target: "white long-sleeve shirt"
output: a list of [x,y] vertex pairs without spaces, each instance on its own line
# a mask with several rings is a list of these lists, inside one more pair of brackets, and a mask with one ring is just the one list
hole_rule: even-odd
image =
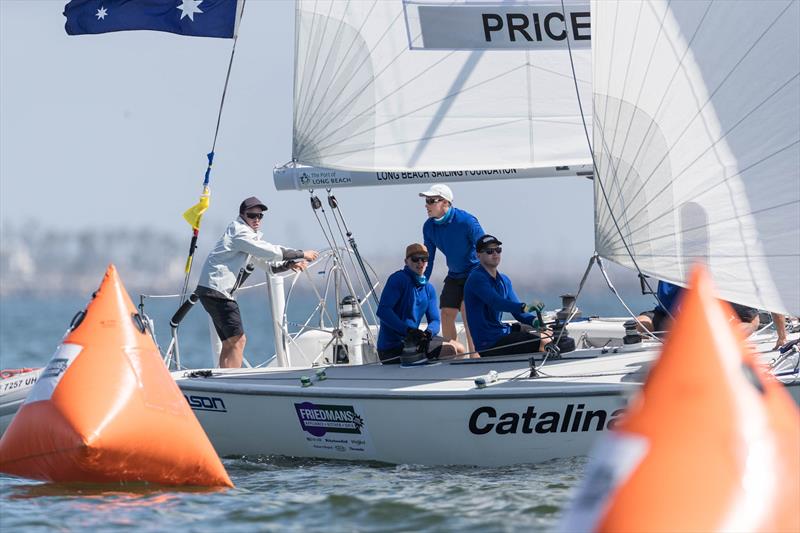
[[254,230],[239,217],[227,227],[225,232],[209,254],[204,265],[198,282],[199,286],[212,289],[232,298],[231,293],[240,270],[249,263],[253,263],[261,269],[266,270],[284,260],[303,258],[303,252],[267,242],[262,239],[262,232]]

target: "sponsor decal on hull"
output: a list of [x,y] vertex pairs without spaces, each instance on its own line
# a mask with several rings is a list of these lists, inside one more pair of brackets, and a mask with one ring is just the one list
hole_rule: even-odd
[[193,410],[200,411],[228,412],[223,399],[222,398],[197,395],[190,395],[184,394],[185,398]]
[[587,409],[584,403],[579,404],[567,404],[562,411],[537,411],[535,405],[528,406],[524,411],[500,412],[492,406],[483,406],[475,409],[469,417],[468,426],[470,433],[477,435],[484,435],[492,433],[500,435],[519,434],[577,433],[582,432],[612,430],[614,425],[624,412],[624,407],[609,412],[605,409]]
[[305,438],[307,445],[316,452],[327,456],[368,457],[372,456],[372,447],[364,418],[359,413],[363,411],[355,405],[344,405],[318,404],[310,402],[293,403],[302,431],[307,434]]

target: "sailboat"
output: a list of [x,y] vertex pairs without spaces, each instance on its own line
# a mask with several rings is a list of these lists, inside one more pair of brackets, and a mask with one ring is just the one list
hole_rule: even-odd
[[[683,284],[693,261],[705,261],[722,298],[780,313],[800,315],[800,205],[799,56],[798,2],[592,2],[506,4],[502,2],[300,0],[296,3],[293,148],[291,161],[273,171],[278,190],[308,190],[323,210],[319,191],[327,191],[330,217],[338,216],[332,189],[373,185],[377,195],[391,195],[391,184],[522,178],[592,179],[594,184],[596,253],[589,266],[609,260],[655,278]],[[333,230],[328,255],[338,314],[332,323],[304,324],[292,333],[286,315],[286,275],[268,277],[277,355],[266,367],[177,371],[172,373],[219,455],[280,455],[425,464],[498,465],[535,462],[586,454],[597,437],[614,426],[660,350],[659,340],[626,334],[625,319],[580,320],[569,297],[560,313],[550,316],[580,347],[571,352],[436,362],[424,365],[379,365],[372,348],[376,327],[368,321],[376,283],[345,230],[338,245]],[[764,334],[751,339],[762,360],[800,403],[797,351],[773,352],[774,337]],[[166,356],[169,362],[179,358],[177,334]]]
[[[482,2],[345,2],[300,0],[296,10],[293,161],[274,170],[275,188],[318,191],[369,185],[539,177],[593,178],[595,187],[596,255],[658,279],[684,284],[691,264],[703,260],[717,283],[721,298],[781,313],[800,314],[800,168],[800,135],[798,2],[592,2],[514,5]],[[175,373],[175,377],[221,455],[270,454],[407,463],[493,465],[533,462],[588,453],[588,446],[623,414],[627,396],[640,385],[660,346],[656,341],[606,343],[605,347],[580,349],[543,361],[531,356],[454,361],[411,367],[381,366],[367,348],[372,331],[367,325],[348,347],[360,364],[337,364],[329,333],[317,331],[288,336],[279,295],[272,287],[273,307],[280,340],[274,367]],[[764,362],[773,361],[774,373],[800,401],[796,358],[769,352],[773,338],[752,339]],[[350,322],[368,314],[370,285],[352,303]],[[570,335],[593,334],[591,320],[566,325]],[[350,247],[333,256],[343,265],[356,250]],[[358,269],[341,286],[354,287]]]

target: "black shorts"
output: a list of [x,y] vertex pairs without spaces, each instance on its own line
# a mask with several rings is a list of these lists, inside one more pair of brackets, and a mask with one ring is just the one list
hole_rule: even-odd
[[[403,347],[401,346],[397,348],[386,350],[378,350],[378,354],[382,364],[400,364],[401,362],[400,357],[403,351]],[[443,343],[445,342],[445,338],[438,336],[434,336],[430,341],[427,348],[426,355],[428,359],[433,360],[438,359],[440,355]]]
[[198,287],[195,292],[198,296],[203,307],[207,311],[211,318],[219,338],[224,341],[232,337],[243,335],[244,332],[241,317],[240,310],[237,302],[228,298],[220,292],[204,287]]
[[464,286],[466,282],[466,278],[457,279],[446,276],[444,281],[439,304],[441,308],[445,308],[460,309],[463,301],[464,290]]
[[541,339],[539,335],[534,328],[525,324],[514,324],[512,327],[512,332],[503,336],[489,349],[481,351],[480,356],[485,357],[503,356],[534,353],[539,351]]
[[669,316],[660,308],[657,308],[650,311],[646,311],[639,314],[643,316],[649,317],[653,325],[654,332],[661,332],[665,331],[666,320],[669,320]]

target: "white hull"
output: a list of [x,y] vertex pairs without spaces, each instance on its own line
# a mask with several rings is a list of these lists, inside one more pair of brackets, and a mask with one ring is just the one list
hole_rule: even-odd
[[[358,366],[344,365],[326,368],[326,379],[320,381],[316,374],[320,367],[210,370],[208,378],[183,371],[172,373],[220,456],[275,455],[433,465],[452,464],[491,466],[537,462],[588,454],[594,442],[617,419],[631,394],[638,390],[653,359],[657,356],[657,344],[632,347],[580,350],[567,354],[561,361],[549,361],[539,376],[531,378],[528,357],[468,360],[412,367],[372,364]],[[0,380],[0,432],[5,430],[42,370]],[[791,361],[777,375],[800,405],[800,381]],[[766,336],[754,341],[764,364],[777,355],[769,350],[775,340]],[[476,387],[475,378],[489,374],[497,371],[497,380],[483,388]],[[302,376],[311,378],[311,386],[301,386]]]
[[11,377],[0,380],[0,436],[4,433],[35,383],[38,379],[43,369],[37,369],[31,371],[18,374]]
[[[188,377],[185,372],[173,373],[220,456],[278,455],[433,465],[451,464],[489,466],[531,463],[587,454],[597,438],[620,416],[629,396],[639,388],[656,353],[654,348],[627,352],[623,349],[618,353],[604,353],[600,350],[581,350],[560,361],[549,363],[543,368],[548,375],[531,378],[527,357],[474,360],[405,368],[385,365],[341,366],[326,369],[327,380],[317,381],[314,368],[214,370],[211,377]],[[474,379],[493,370],[498,373],[498,380],[484,388],[477,388]],[[795,377],[784,381],[796,402],[800,403],[800,384]],[[301,376],[311,377],[313,385],[303,387]]]

